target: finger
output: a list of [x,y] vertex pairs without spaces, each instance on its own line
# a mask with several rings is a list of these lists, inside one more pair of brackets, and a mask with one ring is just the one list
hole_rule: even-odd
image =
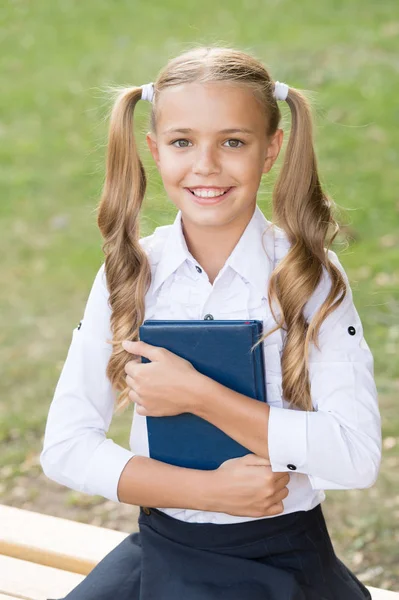
[[130,389],[128,393],[128,395],[129,399],[132,403],[140,405],[141,401],[141,400],[140,396],[136,393],[134,389]]
[[127,375],[126,374],[125,380],[129,388],[134,389],[134,385],[135,381],[131,376]]
[[140,356],[139,358],[138,352],[134,345],[135,342],[134,342],[127,340],[123,340],[121,344],[124,350],[135,356],[135,360],[139,360]]
[[138,373],[144,365],[133,360],[129,360],[125,365],[124,369],[126,374],[129,375],[134,378]]
[[147,358],[152,361],[159,361],[168,351],[161,347],[153,346],[142,341],[132,341],[124,340],[122,343],[123,348],[127,351],[133,354]]
[[290,476],[288,473],[284,472],[276,472],[272,475],[274,475],[274,480],[277,482],[284,482],[288,483],[290,480]]
[[280,514],[284,511],[284,506],[282,502],[281,501],[275,504],[274,504],[267,509],[266,515],[269,516]]
[[290,480],[289,476],[288,479],[285,477],[281,477],[277,479],[272,478],[271,480],[268,476],[267,480],[267,485],[276,492],[280,490],[285,488],[288,484]]
[[280,502],[288,496],[289,492],[287,488],[285,486],[284,488],[275,493],[271,498],[273,504],[279,502]]
[[141,405],[136,403],[135,406],[135,412],[140,415],[143,416],[147,416],[148,413],[147,412],[145,408]]

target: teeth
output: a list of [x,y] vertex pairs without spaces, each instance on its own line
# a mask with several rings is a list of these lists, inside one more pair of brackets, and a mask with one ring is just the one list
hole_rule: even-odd
[[223,195],[227,190],[219,191],[221,190],[207,190],[200,189],[196,190],[191,190],[193,194],[199,197],[205,198],[209,198],[216,197]]

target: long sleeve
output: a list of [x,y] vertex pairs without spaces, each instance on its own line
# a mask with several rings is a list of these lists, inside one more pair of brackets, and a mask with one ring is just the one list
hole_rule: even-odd
[[[352,292],[345,272],[335,253],[329,250],[329,257],[343,274],[347,287],[347,294],[342,304],[326,318],[320,329],[319,339],[320,351],[312,344],[310,348],[309,374],[312,400],[315,411],[288,410],[271,406],[268,429],[270,459],[273,471],[292,471],[307,474],[313,489],[346,489],[371,487],[377,479],[381,456],[381,422],[378,404],[378,398],[374,377],[374,360],[363,334],[362,324],[353,302]],[[329,277],[324,273],[322,280],[306,307],[305,316],[309,320],[325,299],[330,288]]]
[[115,399],[115,393],[106,374],[106,368],[111,352],[111,345],[106,343],[106,339],[111,339],[109,296],[105,280],[104,264],[98,272],[89,295],[80,326],[74,329],[70,346],[49,410],[45,432],[43,449],[40,456],[41,467],[47,477],[72,489],[92,495],[99,495],[119,503],[117,488],[120,476],[126,464],[134,454],[106,437],[112,418]]

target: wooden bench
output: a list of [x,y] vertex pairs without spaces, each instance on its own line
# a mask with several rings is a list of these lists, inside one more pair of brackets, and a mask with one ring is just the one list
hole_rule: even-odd
[[[62,598],[80,583],[102,558],[126,538],[130,534],[28,511],[0,504],[0,600],[42,600]],[[399,600],[399,593],[368,587],[374,600]]]

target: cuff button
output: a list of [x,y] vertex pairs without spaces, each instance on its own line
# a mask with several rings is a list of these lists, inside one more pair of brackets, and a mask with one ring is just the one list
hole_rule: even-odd
[[356,334],[356,330],[353,326],[349,326],[351,327],[348,327],[348,333],[353,336],[354,335]]
[[288,464],[287,467],[288,469],[292,470],[296,470],[297,468],[296,466],[292,464]]

